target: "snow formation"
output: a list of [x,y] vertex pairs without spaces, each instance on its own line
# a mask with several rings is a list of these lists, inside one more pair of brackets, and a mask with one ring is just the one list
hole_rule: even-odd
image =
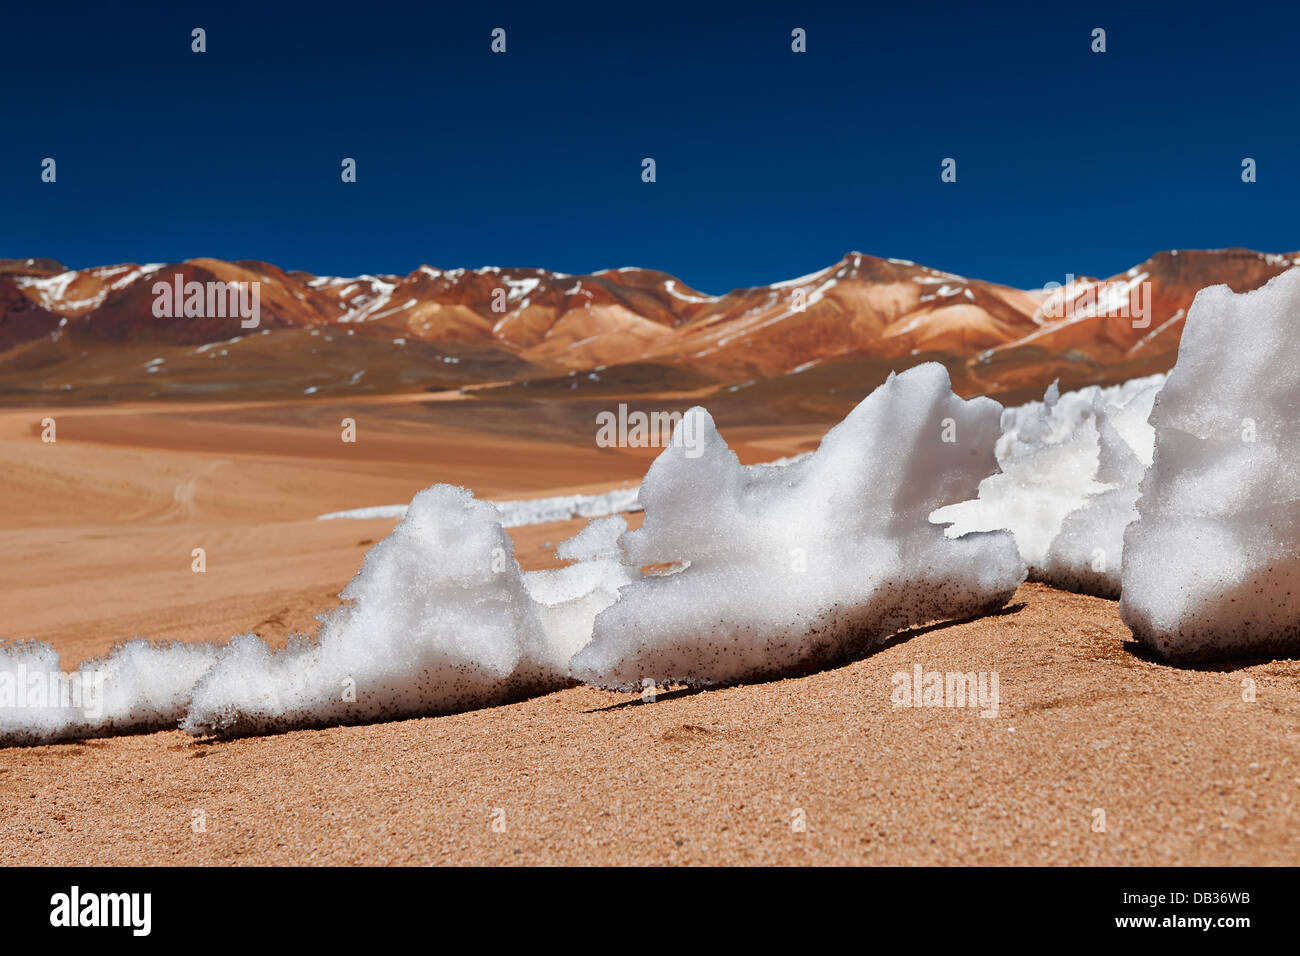
[[[637,500],[637,487],[613,489],[607,492],[591,495],[577,494],[528,499],[492,502],[501,513],[503,526],[507,528],[563,521],[576,517],[595,517],[641,510]],[[317,520],[399,518],[404,516],[408,507],[404,504],[373,506],[328,513],[317,516]]]
[[234,638],[197,685],[183,727],[192,734],[241,735],[300,727],[364,722],[460,710],[495,704],[530,693],[563,686],[567,679],[564,655],[553,648],[535,602],[529,595],[498,510],[461,488],[438,484],[417,494],[400,524],[365,556],[363,567],[340,595],[347,602],[323,618],[316,642],[301,641],[277,653],[252,634]]
[[1043,581],[1059,588],[1114,599],[1120,598],[1124,530],[1137,516],[1136,504],[1141,480],[1153,457],[1154,433],[1147,420],[1160,387],[1157,383],[1134,395],[1121,405],[1103,405],[1098,398],[1092,412],[1099,443],[1095,481],[1106,489],[1089,495],[1063,519],[1036,573]]
[[592,641],[572,659],[573,676],[599,686],[627,690],[654,683],[717,684],[809,668],[880,641],[901,628],[934,620],[988,613],[1004,605],[1024,578],[1025,570],[1011,535],[1001,531],[950,538],[928,516],[941,505],[973,496],[981,479],[994,470],[1001,406],[987,398],[964,401],[952,393],[946,369],[932,362],[891,377],[827,434],[816,452],[781,469],[741,465],[702,407],[689,410],[678,429],[693,429],[692,456],[677,436],[652,464],[640,489],[646,522],[620,539],[630,567],[657,565],[670,570],[625,584],[618,601],[597,615]]
[[185,712],[194,684],[215,659],[217,651],[213,645],[189,643],[153,643],[135,640],[117,646],[104,658],[83,662],[77,671],[65,674],[60,669],[59,654],[45,642],[27,641],[0,644],[0,745],[49,743],[64,740],[174,728]]
[[1139,480],[1152,457],[1153,432],[1146,419],[1165,376],[1157,375],[1104,388],[1095,386],[1061,394],[1056,385],[1049,387],[1043,400],[1004,410],[997,454],[1001,471],[980,483],[978,498],[936,510],[933,520],[950,522],[949,535],[1008,528],[1012,531],[1031,578],[1062,588],[1113,597],[1118,597],[1123,527],[1133,516]]
[[1121,615],[1137,639],[1169,659],[1194,659],[1291,654],[1300,651],[1300,434],[1295,427],[1300,405],[1300,366],[1295,357],[1295,328],[1300,319],[1300,269],[1291,269],[1254,291],[1238,295],[1222,284],[1199,291],[1188,314],[1177,361],[1151,415],[1156,441],[1154,462],[1142,482],[1137,518],[1126,530]]
[[624,565],[618,541],[627,530],[627,521],[619,515],[592,520],[577,536],[561,543],[556,553],[558,558],[574,560],[572,564],[561,568],[526,572],[523,576],[525,588],[538,606],[538,613],[548,636],[549,661],[558,672],[569,674],[569,660],[590,640],[596,616],[616,601],[622,588],[642,576],[640,570]]

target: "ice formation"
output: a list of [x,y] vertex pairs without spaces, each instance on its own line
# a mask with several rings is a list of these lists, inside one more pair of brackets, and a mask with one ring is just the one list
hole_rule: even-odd
[[891,377],[827,434],[816,452],[783,468],[742,467],[703,408],[690,409],[677,429],[696,429],[691,443],[677,436],[653,463],[640,489],[646,522],[620,539],[630,567],[665,566],[676,573],[650,575],[625,585],[616,602],[596,616],[592,641],[572,658],[573,676],[599,686],[626,690],[642,688],[644,681],[716,684],[810,668],[881,640],[901,628],[933,620],[988,613],[1004,605],[1026,574],[1010,533],[978,533],[951,539],[928,516],[941,505],[973,496],[980,480],[996,468],[994,445],[998,437],[1000,406],[990,399],[961,400],[951,392],[947,370],[932,362]]
[[[1088,386],[1074,391],[1060,392],[1058,388],[1048,388],[1044,401],[1031,401],[1019,406],[1008,406],[1002,414],[1002,434],[997,445],[998,460],[1001,465],[1014,456],[1013,446],[1019,441],[1031,447],[1043,443],[1058,443],[1065,439],[1094,414],[1095,407],[1123,406],[1139,394],[1162,385],[1166,377],[1163,373],[1129,380],[1111,386]],[[1028,426],[1037,434],[1030,441],[1021,433]]]
[[[638,488],[615,488],[607,492],[592,495],[576,494],[530,499],[499,501],[493,503],[501,513],[503,526],[507,528],[563,521],[576,517],[597,517],[640,510],[637,498]],[[328,513],[317,516],[317,520],[393,518],[402,518],[406,512],[408,505],[387,505],[366,507]]]
[[1150,417],[1155,430],[1155,458],[1142,483],[1137,520],[1127,526],[1121,616],[1139,640],[1173,660],[1300,652],[1300,435],[1294,422],[1300,410],[1300,366],[1295,357],[1295,330],[1300,318],[1300,269],[1291,269],[1254,291],[1238,295],[1222,284],[1199,291],[1188,314],[1177,361]]
[[498,511],[462,488],[438,484],[416,495],[401,523],[366,555],[363,566],[341,595],[347,602],[323,619],[316,642],[303,641],[276,653],[254,635],[237,636],[196,686],[183,727],[192,734],[239,735],[299,727],[362,722],[453,711],[499,703],[528,693],[563,686],[567,680],[564,655],[552,646],[537,605],[528,592]]
[[538,606],[538,613],[548,637],[549,663],[559,672],[568,674],[569,660],[590,640],[595,617],[616,601],[622,588],[641,577],[641,570],[624,565],[618,541],[627,528],[627,521],[619,515],[592,520],[576,537],[561,543],[556,553],[559,558],[572,559],[574,563],[562,568],[526,572],[523,576],[525,588]]
[[1105,489],[1095,480],[1098,452],[1098,433],[1091,416],[1073,419],[1058,413],[1057,390],[1054,384],[1045,397],[1016,427],[1011,442],[1003,442],[1001,473],[993,474],[980,483],[977,499],[952,504],[935,512],[935,521],[952,522],[951,535],[1005,529],[1012,532],[1022,557],[1033,576],[1038,577],[1048,549],[1066,516],[1081,505],[1085,497]]
[[1133,396],[1123,405],[1103,406],[1097,398],[1093,418],[1098,434],[1099,446],[1096,480],[1106,489],[1086,497],[1079,507],[1066,515],[1035,575],[1055,587],[1115,599],[1120,597],[1124,530],[1137,516],[1136,504],[1139,494],[1139,484],[1153,457],[1154,432],[1146,421],[1160,387],[1157,383]]
[[0,745],[49,743],[63,740],[174,728],[185,711],[194,684],[216,657],[216,648],[208,644],[162,643],[134,640],[118,646],[101,659],[84,662],[75,672],[62,673],[58,653],[48,643],[29,641],[0,644]]
[[1118,597],[1123,525],[1132,518],[1138,483],[1151,458],[1153,431],[1145,420],[1165,376],[1157,375],[1104,388],[1095,386],[1061,394],[1055,385],[1049,387],[1043,401],[1006,409],[1002,417],[1002,435],[996,448],[1001,472],[981,481],[978,498],[939,509],[932,518],[951,522],[950,536],[977,530],[1012,530],[1031,577],[1063,588]]
[[567,495],[534,499],[499,501],[494,503],[502,515],[503,526],[509,528],[568,520],[575,517],[586,517],[591,518],[641,510],[638,503],[638,488],[615,488],[607,492],[591,495]]

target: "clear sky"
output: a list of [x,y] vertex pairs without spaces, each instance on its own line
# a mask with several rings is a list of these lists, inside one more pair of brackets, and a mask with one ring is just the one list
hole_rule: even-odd
[[[398,4],[371,2],[292,7],[272,3],[154,4],[6,4],[0,19],[0,257],[50,256],[74,267],[129,261],[254,258],[322,274],[406,273],[417,267],[537,266],[574,273],[627,264],[662,269],[711,294],[816,271],[852,249],[1027,287],[1077,274],[1111,275],[1162,249],[1241,245],[1272,252],[1300,249],[1300,10],[1295,3],[973,3],[667,2]],[[342,158],[357,159],[358,182],[340,182]],[[507,29],[507,53],[489,52],[494,27]],[[190,52],[193,27],[207,29],[207,53]],[[1258,182],[1240,181],[1244,157],[1258,161]],[[1107,30],[1107,53],[1090,52],[1094,27]],[[957,159],[957,183],[939,179],[944,157]],[[807,30],[807,53],[790,51],[794,27]],[[45,156],[57,161],[57,183],[39,179]],[[657,183],[641,182],[644,157],[656,159]]]

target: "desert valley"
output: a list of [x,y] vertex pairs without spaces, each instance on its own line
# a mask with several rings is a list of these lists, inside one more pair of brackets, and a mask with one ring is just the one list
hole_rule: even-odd
[[[1300,256],[1229,250],[1163,252],[1123,274],[1058,291],[1020,290],[856,252],[814,275],[714,297],[654,270],[618,269],[571,277],[538,269],[420,270],[404,276],[320,277],[252,261],[110,266],[73,272],[45,259],[0,261],[0,639],[47,641],[67,672],[133,638],[219,645],[251,631],[277,649],[310,634],[399,516],[357,510],[402,505],[433,484],[462,485],[487,502],[570,499],[636,487],[665,448],[598,440],[601,415],[706,409],[740,463],[809,462],[830,429],[879,387],[920,389],[926,362],[943,367],[955,393],[1024,407],[1014,421],[1027,451],[998,447],[1003,472],[1033,485],[1034,429],[1057,428],[1048,445],[1071,461],[1149,462],[1150,429],[1135,438],[1174,359],[1194,295],[1209,284],[1247,293],[1300,262]],[[15,863],[901,863],[1288,864],[1300,859],[1300,661],[1257,654],[1175,666],[1134,637],[1102,580],[1069,590],[1049,584],[1073,556],[1058,550],[1068,509],[1053,504],[995,554],[991,540],[981,566],[1025,562],[994,613],[910,623],[878,647],[774,679],[727,680],[711,690],[670,680],[650,694],[576,685],[455,713],[236,737],[165,730],[0,748],[0,860]],[[239,318],[157,318],[151,306],[155,278],[260,283],[260,327],[241,329]],[[999,711],[896,705],[896,676],[916,670],[998,675]],[[572,566],[555,549],[587,526],[588,514],[506,528],[523,573]],[[1099,291],[1143,284],[1150,315],[1116,317]],[[997,428],[998,411],[951,398],[961,428]],[[1155,376],[1135,387],[1035,403],[1056,380],[1062,392]],[[988,510],[963,516],[973,529],[1009,527],[990,492]],[[1097,480],[1138,487],[1118,463]],[[655,518],[617,507],[632,530]]]

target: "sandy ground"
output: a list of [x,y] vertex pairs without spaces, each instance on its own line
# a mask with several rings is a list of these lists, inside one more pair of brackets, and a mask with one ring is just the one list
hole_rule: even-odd
[[[273,863],[891,863],[1300,864],[1300,661],[1201,671],[1167,667],[1137,654],[1113,603],[1030,584],[1000,616],[909,631],[865,659],[809,677],[702,692],[668,691],[652,702],[581,688],[466,714],[219,743],[195,742],[178,732],[0,751],[0,864]],[[219,640],[249,629],[275,640],[310,628],[393,521],[314,521],[323,511],[403,501],[434,480],[468,483],[488,497],[515,497],[599,490],[639,478],[650,455],[519,439],[420,421],[419,407],[374,403],[358,406],[126,408],[58,411],[56,445],[40,443],[40,410],[0,412],[0,636],[49,639],[63,655],[65,669],[129,636]],[[979,708],[894,707],[894,674],[925,670],[997,673],[999,715],[986,719]],[[809,448],[816,433],[728,430],[747,462]],[[550,547],[582,525],[579,521],[518,530],[513,537],[525,568],[551,564]],[[339,443],[339,418],[358,417],[359,442]],[[207,572],[190,571],[194,547],[207,549]]]

